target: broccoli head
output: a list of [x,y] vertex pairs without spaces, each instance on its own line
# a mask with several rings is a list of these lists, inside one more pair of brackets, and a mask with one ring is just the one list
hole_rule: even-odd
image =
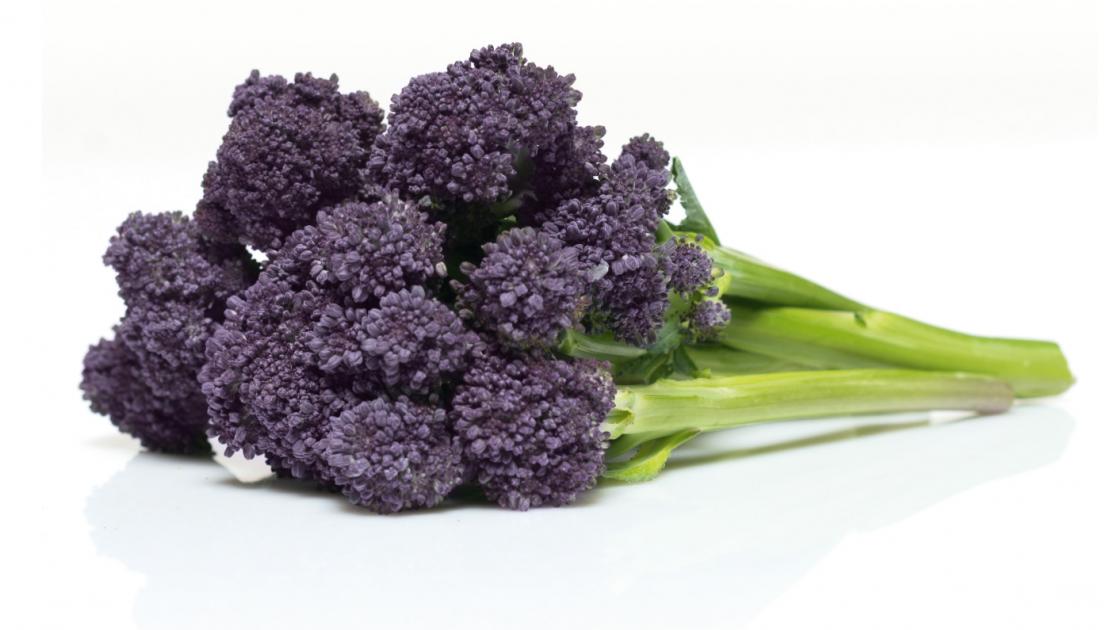
[[463,480],[465,472],[458,448],[454,445],[443,409],[414,402],[406,398],[377,397],[357,404],[328,419],[325,436],[316,443],[316,453],[323,463],[324,481],[334,485],[354,504],[384,513],[436,505]]
[[477,479],[488,497],[506,508],[521,510],[547,505],[556,506],[571,503],[579,493],[592,487],[603,470],[607,436],[601,425],[614,405],[615,387],[603,363],[587,360],[562,360],[534,354],[512,354],[498,349],[487,352],[468,370],[452,401],[451,414],[465,460],[477,470]]
[[195,379],[205,360],[205,343],[221,321],[224,302],[229,296],[248,286],[256,276],[256,267],[243,248],[212,243],[203,236],[195,223],[180,213],[131,214],[118,229],[104,256],[105,263],[116,271],[119,291],[126,304],[126,313],[114,330],[114,340],[103,340],[90,348],[85,360],[81,388],[94,411],[107,415],[114,424],[152,450],[183,452],[206,451],[206,405]]
[[203,196],[197,207],[197,220],[209,236],[216,240],[246,243],[262,250],[279,247],[289,233],[312,222],[318,210],[354,196],[361,188],[360,170],[368,159],[375,139],[382,131],[383,110],[365,92],[339,93],[337,75],[323,80],[308,74],[296,74],[292,83],[279,76],[262,77],[255,69],[246,81],[236,88],[228,113],[232,120],[223,141],[203,178]]
[[494,204],[521,192],[534,191],[534,183],[543,183],[536,195],[546,198],[560,190],[578,189],[584,183],[593,181],[601,164],[602,128],[577,126],[575,107],[582,95],[572,87],[574,75],[559,75],[553,68],[538,66],[524,59],[520,43],[474,50],[468,59],[449,65],[445,71],[417,76],[391,101],[387,132],[378,138],[367,169],[369,179],[417,200],[428,195],[443,204]]
[[483,246],[485,255],[479,266],[464,262],[462,269],[467,278],[465,283],[452,282],[459,295],[459,303],[463,313],[474,320],[476,324],[510,345],[542,348],[554,345],[563,331],[576,325],[589,302],[589,269],[580,259],[575,248],[567,247],[557,238],[531,228],[515,228],[501,234],[496,241]]
[[390,195],[377,202],[353,202],[322,210],[315,224],[295,231],[273,255],[256,284],[229,300],[225,323],[211,336],[199,378],[209,406],[210,432],[231,452],[239,450],[249,457],[263,455],[278,473],[314,480],[339,489],[357,504],[382,512],[438,503],[463,476],[452,449],[446,418],[439,406],[443,390],[458,379],[479,340],[449,307],[435,299],[425,285],[442,274],[439,256],[443,228],[410,203]]

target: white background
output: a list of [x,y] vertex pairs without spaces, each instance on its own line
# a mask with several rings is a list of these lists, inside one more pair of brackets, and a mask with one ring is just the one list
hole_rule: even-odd
[[[5,190],[4,454],[0,624],[8,628],[486,627],[1031,628],[1120,628],[1120,450],[1117,213],[1120,208],[1120,73],[1116,3],[1079,0],[812,0],[757,2],[568,2],[553,4],[509,3],[161,2],[55,2],[44,9],[4,5],[3,58],[18,69],[4,78]],[[1080,382],[1065,396],[1018,407],[1004,416],[887,432],[780,450],[756,448],[806,430],[834,432],[848,425],[833,421],[715,435],[691,445],[657,482],[636,486],[601,486],[573,508],[514,513],[472,504],[390,518],[349,510],[341,499],[274,483],[244,485],[211,461],[151,456],[86,409],[76,388],[82,354],[122,313],[111,273],[98,262],[110,232],[131,211],[190,210],[199,196],[199,180],[224,131],[229,92],[254,67],[266,73],[338,72],[345,90],[365,89],[384,104],[414,74],[440,69],[478,45],[521,40],[530,59],[579,76],[581,121],[606,125],[610,155],[631,135],[650,130],[681,158],[726,242],[873,304],[967,331],[1061,340]]]

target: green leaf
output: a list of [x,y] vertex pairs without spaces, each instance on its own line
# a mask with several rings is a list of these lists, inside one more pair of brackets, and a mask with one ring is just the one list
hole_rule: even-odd
[[672,351],[673,359],[674,373],[691,378],[708,378],[711,374],[709,370],[703,369],[698,366],[689,353],[685,346],[681,346]]
[[649,354],[615,365],[613,373],[614,381],[618,384],[628,385],[653,383],[662,378],[670,376],[674,369],[671,351],[654,354]]
[[647,442],[638,447],[636,454],[629,460],[609,465],[603,476],[608,478],[626,482],[639,482],[648,481],[656,477],[663,469],[672,451],[702,432],[698,429],[685,429],[664,437]]
[[679,158],[673,158],[672,167],[672,173],[679,197],[687,217],[677,226],[678,230],[700,234],[712,240],[717,245],[721,244],[714,228],[698,199]]

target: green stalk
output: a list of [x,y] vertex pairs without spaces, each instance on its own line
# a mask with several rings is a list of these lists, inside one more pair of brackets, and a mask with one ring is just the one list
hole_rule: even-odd
[[698,369],[713,377],[731,376],[736,375],[810,370],[814,367],[781,357],[776,357],[758,353],[735,349],[721,344],[707,343],[687,346],[686,352]]
[[722,269],[731,277],[724,295],[770,304],[834,310],[864,310],[866,306],[792,273],[770,265],[731,248],[716,245],[706,239],[701,243],[717,267]]
[[621,388],[606,425],[612,436],[631,446],[682,432],[717,430],[765,422],[845,415],[883,413],[925,410],[967,410],[982,413],[996,413],[1008,410],[1014,399],[1011,388],[1001,380],[980,375],[887,369],[796,372],[747,375],[710,379],[662,380],[650,385]]
[[1029,397],[1055,395],[1069,388],[1074,381],[1060,347],[1053,342],[973,336],[929,325],[889,312],[874,310],[852,312],[780,307],[757,307],[733,302],[731,322],[719,339],[724,345],[736,349],[769,356],[820,369],[894,367],[940,371],[960,371],[993,376],[1009,381],[1018,396]]
[[609,361],[613,363],[622,362],[638,358],[647,354],[646,349],[619,342],[609,335],[591,335],[573,330],[568,330],[557,346],[557,351],[568,356]]

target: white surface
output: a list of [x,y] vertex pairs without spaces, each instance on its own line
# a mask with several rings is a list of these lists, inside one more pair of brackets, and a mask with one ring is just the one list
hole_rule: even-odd
[[[737,8],[686,8],[686,3],[569,3],[537,16],[524,1],[480,11],[475,4],[376,3],[365,14],[328,2],[227,7],[224,3],[57,3],[46,15],[45,76],[26,72],[7,78],[10,136],[28,140],[6,154],[8,236],[4,373],[5,425],[2,613],[5,627],[99,628],[228,627],[589,627],[934,628],[1120,628],[1120,558],[1117,298],[1120,134],[1116,5],[1076,0],[849,2],[737,2]],[[582,120],[607,125],[610,153],[630,135],[651,129],[682,157],[725,241],[867,301],[957,329],[1060,339],[1081,382],[1067,395],[994,417],[779,449],[757,449],[799,428],[730,432],[692,443],[657,481],[640,486],[602,485],[573,508],[511,513],[468,502],[417,514],[380,518],[349,509],[341,499],[270,481],[246,487],[213,462],[147,455],[84,407],[76,389],[81,353],[121,314],[111,273],[98,264],[107,237],[128,211],[192,208],[202,171],[221,137],[228,92],[254,66],[271,73],[339,72],[345,89],[367,89],[383,102],[413,74],[438,68],[479,44],[523,40],[529,58],[579,75]],[[34,69],[35,44],[4,36],[5,58]],[[38,25],[33,10],[2,20],[33,39]],[[39,195],[39,101],[41,92],[44,189]]]

